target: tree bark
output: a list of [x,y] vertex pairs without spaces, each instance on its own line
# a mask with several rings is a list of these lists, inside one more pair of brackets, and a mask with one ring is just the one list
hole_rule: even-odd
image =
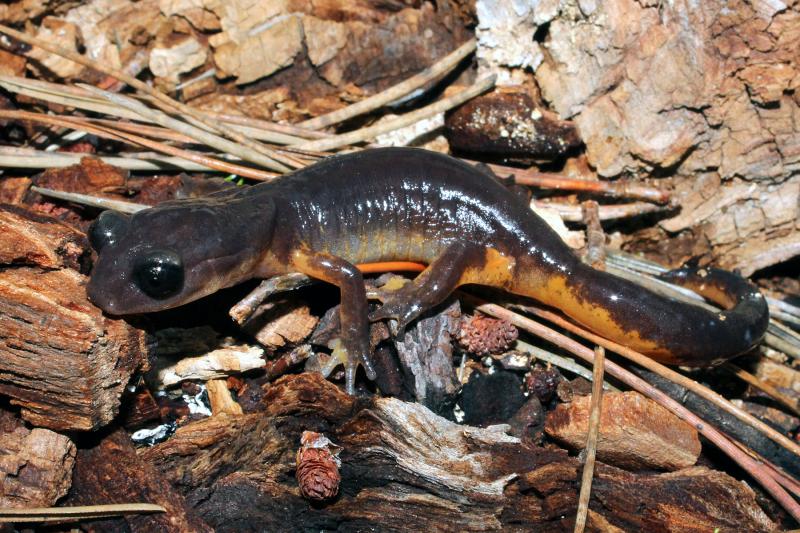
[[[218,531],[342,529],[469,531],[511,529],[530,531],[572,530],[572,518],[576,510],[580,462],[562,450],[529,446],[506,434],[502,425],[486,429],[459,425],[437,416],[423,406],[389,398],[362,400],[349,397],[317,374],[282,377],[266,391],[263,411],[239,416],[212,417],[181,427],[168,441],[142,451],[141,456],[165,475],[209,525]],[[594,483],[589,524],[592,530],[644,530],[648,531],[725,529],[769,532],[774,526],[757,504],[752,490],[724,473],[698,467],[662,474],[628,472],[599,463]],[[296,452],[303,429],[321,432],[342,448],[340,495],[323,504],[307,502],[301,497],[294,476]],[[231,507],[231,501],[248,503]]]

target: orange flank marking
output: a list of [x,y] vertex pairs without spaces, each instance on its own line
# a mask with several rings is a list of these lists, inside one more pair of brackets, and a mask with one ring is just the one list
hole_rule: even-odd
[[389,261],[387,262],[363,263],[355,266],[363,273],[366,274],[390,272],[391,271],[399,271],[422,272],[427,267],[422,264],[414,262],[398,261]]

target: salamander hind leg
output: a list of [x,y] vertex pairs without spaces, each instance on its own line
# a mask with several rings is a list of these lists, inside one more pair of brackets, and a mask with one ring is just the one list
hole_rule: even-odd
[[346,389],[349,394],[353,394],[356,372],[359,364],[363,365],[369,379],[374,380],[376,376],[371,362],[367,318],[368,307],[363,277],[358,269],[350,263],[340,258],[326,254],[313,252],[309,250],[302,250],[294,253],[291,259],[293,268],[312,277],[331,283],[339,287],[341,295],[340,318],[341,325],[340,338],[333,341],[330,347],[333,349],[329,371],[340,363],[345,366]]
[[481,270],[486,263],[487,249],[477,244],[461,242],[456,242],[451,244],[421,273],[411,282],[394,292],[384,305],[369,316],[369,320],[395,319],[398,323],[398,335],[402,335],[407,325],[428,310],[445,300],[457,287],[466,283],[479,282],[473,279],[477,270]]

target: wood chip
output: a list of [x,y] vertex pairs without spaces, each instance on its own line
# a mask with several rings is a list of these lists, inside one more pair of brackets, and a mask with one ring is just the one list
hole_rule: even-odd
[[264,352],[262,348],[242,345],[218,349],[199,357],[186,358],[173,365],[169,366],[158,371],[158,377],[161,385],[167,387],[186,380],[206,380],[224,377],[230,374],[243,372],[264,366],[265,362],[262,357]]
[[[676,470],[694,465],[699,455],[701,447],[697,432],[685,422],[654,402],[633,391],[621,393],[610,393],[603,396],[601,423],[597,451],[598,460],[632,470],[651,469]],[[575,450],[582,449],[586,441],[590,402],[590,396],[577,397],[571,404],[562,404],[548,414],[545,427],[547,434]]]
[[189,36],[182,36],[184,38],[157,46],[150,51],[149,66],[154,75],[162,77],[176,83],[179,79],[180,74],[188,72],[204,64],[207,57],[207,49],[199,40]]
[[84,234],[54,218],[40,215],[22,208],[10,206],[0,206],[0,265],[8,264],[37,266],[47,269],[55,269],[65,267],[79,269],[82,261],[86,259],[89,253],[89,244]]
[[240,43],[229,41],[215,50],[214,59],[219,69],[218,77],[235,76],[237,84],[245,84],[253,82],[293,63],[295,57],[303,48],[303,37],[302,24],[299,17],[292,15],[278,18],[262,30],[254,34],[248,34],[247,38]]
[[208,393],[212,413],[214,416],[221,415],[241,415],[243,412],[242,408],[234,399],[227,385],[227,379],[213,379],[206,382],[206,389]]
[[28,429],[21,424],[13,431],[0,433],[0,508],[21,508],[51,506],[61,497],[65,495],[71,486],[72,474],[76,453],[76,447],[69,438],[49,430],[40,428]]
[[319,321],[318,317],[311,314],[309,306],[296,300],[282,300],[275,302],[269,302],[260,306],[244,325],[244,330],[253,335],[260,344],[264,346],[268,353],[272,353],[280,349],[295,346],[304,341],[313,331]]

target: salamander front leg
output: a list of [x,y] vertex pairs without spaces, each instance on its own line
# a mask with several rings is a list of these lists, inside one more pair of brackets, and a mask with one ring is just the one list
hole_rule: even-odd
[[363,366],[369,379],[374,380],[376,375],[371,363],[367,320],[368,306],[363,278],[360,272],[355,266],[340,258],[326,254],[304,250],[293,253],[292,266],[297,270],[312,277],[334,284],[340,288],[341,297],[340,316],[341,328],[339,341],[332,344],[334,359],[331,363],[331,368],[341,363],[345,366],[346,391],[353,395],[356,371],[360,362]]
[[485,248],[469,243],[457,242],[452,244],[421,273],[411,282],[394,292],[384,305],[369,316],[370,322],[389,318],[398,320],[398,335],[402,335],[407,325],[421,314],[442,302],[460,285],[464,283],[464,273],[468,268],[479,265],[484,260]]

